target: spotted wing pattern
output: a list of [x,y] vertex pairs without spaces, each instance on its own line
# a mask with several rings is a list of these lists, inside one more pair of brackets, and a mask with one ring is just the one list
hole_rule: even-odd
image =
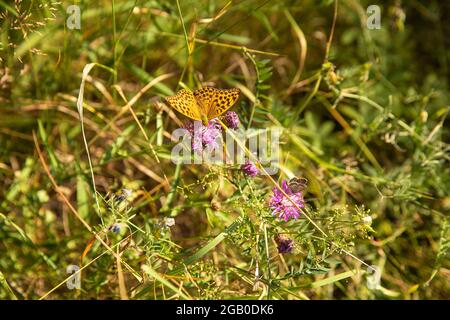
[[176,95],[169,97],[165,99],[168,104],[179,112],[188,117],[195,120],[201,120],[201,116],[200,112],[199,107],[194,96],[192,92],[188,91],[189,90],[181,89]]
[[205,87],[194,91],[193,93],[198,105],[200,106],[201,112],[204,112],[209,120],[213,119],[219,116],[232,107],[239,97],[240,91],[238,88],[226,89],[218,89],[211,87]]

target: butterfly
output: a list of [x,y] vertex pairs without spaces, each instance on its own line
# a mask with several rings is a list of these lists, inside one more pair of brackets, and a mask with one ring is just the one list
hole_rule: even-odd
[[290,179],[288,183],[288,186],[290,190],[294,193],[302,192],[306,190],[308,181],[306,178],[299,178],[295,177],[291,179]]
[[227,89],[218,89],[211,87],[204,87],[192,92],[185,89],[180,90],[176,95],[169,97],[165,99],[168,104],[182,114],[194,120],[201,120],[204,126],[208,125],[208,120],[214,119],[222,114],[233,106],[239,97],[241,91],[237,88]]

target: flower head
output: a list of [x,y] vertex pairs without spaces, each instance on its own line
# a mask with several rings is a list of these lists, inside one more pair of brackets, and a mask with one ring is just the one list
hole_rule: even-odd
[[227,111],[224,117],[224,121],[228,128],[235,129],[239,126],[239,118],[236,112],[231,111]]
[[251,161],[247,160],[246,161],[241,167],[241,171],[242,170],[244,174],[249,176],[254,177],[259,173],[259,170]]
[[210,146],[215,146],[217,137],[221,134],[221,127],[217,120],[213,119],[213,120],[209,121],[208,125],[204,126],[201,122],[197,121],[191,121],[186,124],[185,127],[191,136],[192,140],[192,149],[195,151],[202,151],[203,147]]
[[291,239],[281,235],[277,235],[275,238],[277,245],[278,252],[281,254],[290,253],[293,251],[294,247],[294,241]]
[[277,187],[273,188],[273,194],[270,200],[269,206],[273,210],[272,213],[274,215],[278,215],[279,219],[286,221],[290,220],[291,218],[298,219],[301,213],[301,211],[290,201],[292,200],[299,208],[304,208],[304,203],[303,196],[302,192],[293,192],[289,187],[286,181],[283,179],[282,185],[282,189],[289,197],[289,198],[284,195]]

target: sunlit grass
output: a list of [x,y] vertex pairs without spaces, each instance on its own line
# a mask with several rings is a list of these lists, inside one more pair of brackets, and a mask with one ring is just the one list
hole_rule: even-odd
[[[71,30],[66,26],[68,1],[16,1],[8,3],[1,1],[0,66],[0,283],[0,299],[332,299],[449,299],[448,222],[450,177],[448,132],[448,60],[444,39],[450,30],[440,19],[443,10],[435,0],[427,8],[417,3],[382,6],[382,29],[369,31],[365,25],[367,3],[350,0],[293,3],[285,1],[140,1],[118,0],[94,2],[80,1],[81,30]],[[203,86],[240,89],[241,97],[233,109],[239,116],[241,129],[281,130],[279,173],[249,177],[238,165],[176,164],[172,163],[173,132],[188,120],[162,101],[184,87],[194,90]],[[269,202],[275,187],[302,213],[299,219],[285,222],[273,217]],[[295,176],[309,179],[302,208],[286,194],[280,183]],[[81,290],[68,290],[67,265],[80,266]],[[263,171],[262,164],[221,120],[224,133],[230,131],[237,145]],[[279,253],[277,234],[294,241],[292,253]],[[381,270],[381,284],[374,289],[366,284],[373,267]],[[422,34],[421,23],[437,32]]]

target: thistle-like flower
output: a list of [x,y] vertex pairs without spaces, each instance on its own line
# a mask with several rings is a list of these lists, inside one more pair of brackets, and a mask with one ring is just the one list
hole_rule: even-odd
[[204,147],[211,146],[215,146],[217,138],[221,133],[221,126],[216,119],[212,119],[214,120],[209,121],[208,125],[204,126],[201,122],[197,121],[191,121],[185,124],[185,128],[189,133],[192,140],[191,144],[194,151],[202,151]]
[[246,160],[246,161],[241,167],[242,172],[246,175],[253,177],[254,177],[259,174],[259,169],[257,168],[255,164],[248,160]]
[[228,111],[223,118],[226,125],[231,129],[236,129],[239,125],[239,118],[236,112],[232,111]]
[[[301,213],[301,211],[296,207],[304,208],[304,201],[302,192],[293,192],[289,187],[286,181],[283,179],[282,185],[282,189],[289,197],[289,198],[284,195],[277,187],[273,188],[273,194],[270,200],[269,206],[273,210],[272,213],[273,215],[277,215],[280,220],[289,221],[291,218],[298,219]],[[297,206],[295,206],[292,202],[293,201]]]
[[289,253],[293,252],[294,248],[294,241],[291,239],[285,236],[281,235],[277,235],[275,238],[275,242],[277,243],[277,248],[279,253],[282,254]]

